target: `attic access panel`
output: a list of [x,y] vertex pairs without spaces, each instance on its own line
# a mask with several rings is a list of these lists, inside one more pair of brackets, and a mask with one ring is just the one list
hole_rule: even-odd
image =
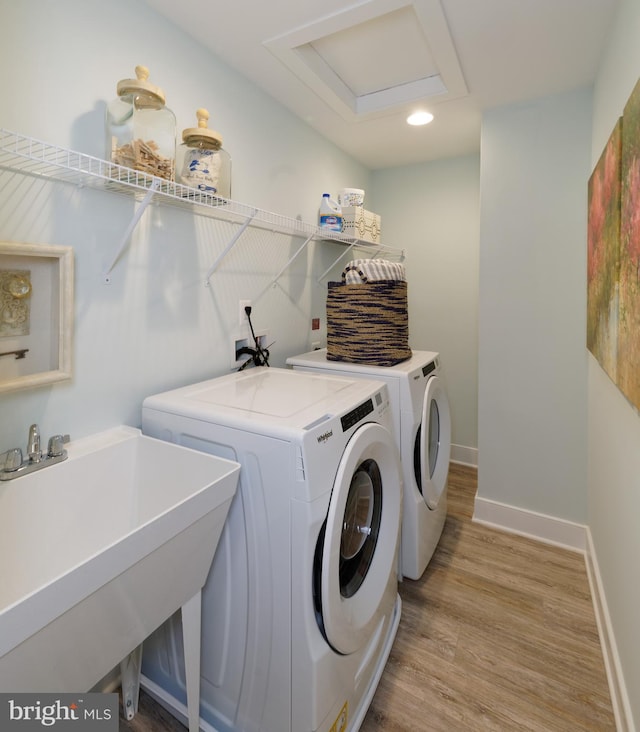
[[372,0],[326,17],[265,42],[265,46],[328,104],[346,120],[362,119],[366,115],[385,112],[408,103],[424,99],[439,101],[465,95],[467,91],[449,29],[439,0]]

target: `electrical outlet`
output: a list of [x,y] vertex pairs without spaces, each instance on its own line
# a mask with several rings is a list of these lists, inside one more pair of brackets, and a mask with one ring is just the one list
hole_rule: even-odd
[[248,327],[247,315],[245,311],[245,307],[252,307],[252,300],[239,300],[239,311],[238,313],[239,317],[238,324],[241,328]]

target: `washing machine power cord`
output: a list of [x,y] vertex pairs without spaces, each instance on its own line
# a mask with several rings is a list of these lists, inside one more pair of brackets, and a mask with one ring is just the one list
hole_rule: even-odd
[[251,363],[256,366],[265,366],[269,367],[268,359],[270,354],[268,348],[263,348],[260,344],[255,334],[251,319],[251,314],[252,310],[251,306],[245,306],[245,311],[255,346],[255,348],[243,347],[236,351],[236,360],[243,355],[251,356],[239,367],[238,371],[244,370]]

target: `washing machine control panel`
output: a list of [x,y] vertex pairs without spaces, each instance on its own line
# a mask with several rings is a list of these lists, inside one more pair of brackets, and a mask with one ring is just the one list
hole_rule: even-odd
[[427,376],[436,370],[438,366],[437,359],[436,359],[425,365],[422,369],[422,375],[426,377]]
[[[373,399],[369,399],[341,417],[341,422],[344,433],[374,411]],[[382,400],[380,393],[376,393],[375,396],[376,402],[379,406]]]

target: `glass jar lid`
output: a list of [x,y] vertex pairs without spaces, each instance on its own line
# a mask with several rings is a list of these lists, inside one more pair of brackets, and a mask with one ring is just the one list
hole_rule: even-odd
[[152,97],[158,101],[163,105],[165,104],[165,96],[163,90],[159,87],[153,85],[147,81],[149,74],[149,69],[144,66],[135,66],[136,79],[124,79],[119,81],[117,85],[117,92],[118,96],[122,96],[126,94],[137,93],[142,92]]
[[209,129],[207,125],[210,116],[208,110],[201,108],[196,111],[196,116],[198,120],[198,127],[184,129],[182,135],[183,142],[188,146],[205,145],[218,150],[222,145],[222,138],[220,134],[214,130]]

